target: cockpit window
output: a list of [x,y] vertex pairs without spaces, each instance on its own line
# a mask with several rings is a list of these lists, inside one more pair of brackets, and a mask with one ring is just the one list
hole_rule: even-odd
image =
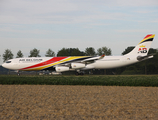
[[6,61],[6,63],[11,63],[11,61]]

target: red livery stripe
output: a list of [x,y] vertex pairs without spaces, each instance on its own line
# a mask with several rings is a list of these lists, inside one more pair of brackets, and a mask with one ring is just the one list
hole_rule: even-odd
[[150,34],[145,37],[143,38],[145,39],[153,35],[151,34]]
[[54,57],[50,59],[41,63],[34,65],[24,68],[20,69],[23,70],[33,68],[39,67],[53,63],[64,59],[68,57]]

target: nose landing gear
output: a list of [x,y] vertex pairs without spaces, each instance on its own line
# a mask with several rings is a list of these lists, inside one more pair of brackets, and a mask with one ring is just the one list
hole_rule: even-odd
[[19,77],[20,75],[20,71],[18,69],[17,74]]

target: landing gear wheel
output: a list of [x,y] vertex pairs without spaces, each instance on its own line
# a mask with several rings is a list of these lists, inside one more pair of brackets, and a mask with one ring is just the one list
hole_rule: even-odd
[[84,75],[84,73],[82,72],[76,72],[76,75]]

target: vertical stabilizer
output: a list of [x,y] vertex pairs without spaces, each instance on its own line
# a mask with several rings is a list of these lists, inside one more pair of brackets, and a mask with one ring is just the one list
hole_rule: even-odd
[[150,48],[150,47],[155,35],[154,34],[150,34],[145,37],[144,38],[130,53],[126,54],[127,55],[135,55],[146,56],[147,55]]

